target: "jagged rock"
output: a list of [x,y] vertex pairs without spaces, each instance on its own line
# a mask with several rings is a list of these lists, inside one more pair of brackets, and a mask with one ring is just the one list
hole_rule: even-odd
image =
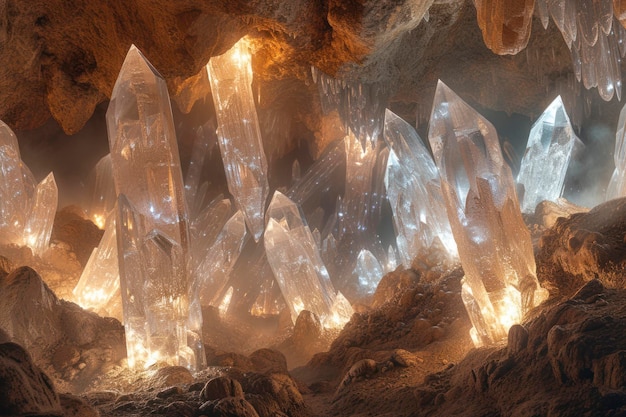
[[157,369],[148,381],[147,385],[153,388],[164,388],[176,385],[193,383],[194,379],[190,372],[187,368],[180,366],[167,366],[162,368]]
[[246,400],[252,404],[260,417],[267,417],[284,414],[296,417],[308,415],[307,408],[300,392],[295,382],[289,375],[283,374],[262,375],[258,374],[251,375],[242,382],[243,389],[246,394]]
[[523,325],[515,324],[509,329],[508,336],[508,343],[507,343],[509,354],[515,354],[520,352],[525,349],[528,343],[528,332]]
[[63,409],[64,417],[99,417],[100,413],[94,408],[81,399],[81,398],[74,395],[65,393],[59,395],[61,407]]
[[261,373],[287,373],[287,363],[284,355],[281,353],[275,350],[263,348],[253,352],[248,356],[252,362],[256,372]]
[[219,400],[228,397],[243,397],[243,391],[241,385],[238,381],[228,377],[216,377],[209,380],[205,385],[200,394],[200,398],[204,401],[210,401]]
[[32,361],[29,354],[20,346],[14,343],[2,343],[0,347],[0,415],[8,415],[12,416],[23,415],[37,415],[62,416],[63,412],[57,395],[51,381]]
[[212,415],[223,417],[259,417],[259,415],[251,404],[243,398],[228,397],[222,399],[216,403],[212,411]]
[[68,206],[58,211],[55,217],[51,238],[51,242],[65,242],[69,247],[70,251],[74,253],[81,266],[85,266],[93,250],[99,243],[104,232],[97,227],[93,222],[84,218],[81,210],[74,206]]
[[319,318],[316,314],[306,310],[300,312],[297,318],[294,326],[293,339],[293,343],[297,346],[301,348],[317,343],[322,336],[324,329]]
[[395,272],[384,275],[378,285],[374,294],[372,302],[372,307],[376,308],[381,306],[387,302],[393,299],[395,295],[412,286],[413,286],[419,282],[419,277],[412,269],[408,269],[399,272]]

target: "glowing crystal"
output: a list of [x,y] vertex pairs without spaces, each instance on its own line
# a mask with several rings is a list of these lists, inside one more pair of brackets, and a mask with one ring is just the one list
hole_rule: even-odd
[[269,192],[267,176],[267,164],[251,87],[252,79],[251,59],[247,41],[244,37],[228,51],[222,55],[211,58],[207,67],[218,121],[218,140],[225,168],[229,191],[233,195],[237,208],[243,212],[248,227],[257,242],[263,233],[265,205]]
[[616,134],[614,157],[615,169],[611,178],[609,185],[607,189],[606,198],[608,200],[621,197],[626,196],[626,130],[626,104],[621,110],[618,122]]
[[407,123],[387,109],[385,123],[385,139],[391,149],[387,164],[385,179],[388,200],[392,209],[396,240],[402,264],[409,269],[413,260],[423,249],[431,246],[436,237],[442,242],[450,255],[457,256],[457,250],[446,213],[440,186],[439,173],[429,152],[414,129]]
[[381,265],[379,261],[369,250],[364,249],[359,252],[357,259],[355,273],[358,277],[360,286],[369,289],[369,293],[373,294],[378,284],[384,273]]
[[264,243],[268,260],[288,306],[294,323],[299,313],[305,309],[318,315],[326,327],[336,327],[345,324],[349,319],[352,313],[350,304],[341,301],[341,297],[336,293],[320,255],[311,232],[303,218],[299,207],[292,201],[277,190],[272,199],[267,213],[268,222],[264,236]]
[[532,126],[528,140],[526,151],[522,160],[517,182],[525,187],[521,203],[521,210],[526,213],[532,213],[539,202],[546,200],[555,202],[562,194],[567,170],[574,146],[578,139],[574,132],[560,96],[558,96],[548,107]]
[[100,159],[95,166],[92,174],[93,180],[93,188],[91,192],[91,200],[89,203],[88,214],[91,220],[101,229],[105,229],[105,222],[109,213],[113,210],[117,200],[112,170],[111,155],[109,154]]
[[52,172],[37,185],[32,203],[32,207],[24,231],[24,239],[26,244],[32,249],[34,254],[41,256],[48,249],[58,203],[58,189]]
[[[491,343],[506,337],[509,325],[545,298],[547,292],[540,288],[535,273],[535,261],[529,232],[524,223],[515,191],[515,186],[510,169],[503,160],[496,131],[493,126],[439,80],[436,91],[430,120],[429,137],[435,160],[440,172],[442,189],[453,234],[458,246],[459,255],[465,274],[464,280],[465,294],[470,294],[475,306],[466,305],[474,326],[474,332],[481,343]],[[480,311],[480,320],[473,315],[472,311]]]

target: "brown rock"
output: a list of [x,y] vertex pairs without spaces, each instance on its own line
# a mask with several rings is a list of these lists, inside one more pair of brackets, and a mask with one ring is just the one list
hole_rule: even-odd
[[163,368],[157,369],[151,377],[147,385],[154,388],[164,388],[176,385],[193,383],[194,379],[190,372],[187,368],[180,366],[168,366]]
[[85,402],[81,398],[71,394],[61,394],[59,395],[61,407],[63,409],[64,417],[99,417],[100,413],[93,407]]
[[213,414],[225,417],[259,417],[259,415],[251,404],[243,398],[228,397],[220,400],[213,409]]
[[243,398],[243,390],[241,385],[238,381],[228,377],[222,376],[220,377],[212,378],[206,383],[200,394],[200,398],[204,401],[208,401],[219,400],[228,397],[239,397]]
[[285,356],[281,353],[275,350],[263,348],[256,351],[249,355],[249,357],[253,364],[255,371],[259,373],[288,373],[287,364]]

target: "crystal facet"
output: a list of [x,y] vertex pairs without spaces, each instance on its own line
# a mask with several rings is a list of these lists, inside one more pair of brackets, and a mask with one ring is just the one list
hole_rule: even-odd
[[521,210],[526,213],[532,213],[539,202],[546,200],[555,202],[562,194],[566,174],[574,145],[578,139],[574,132],[560,96],[558,96],[548,107],[532,126],[528,140],[526,151],[522,160],[520,170],[517,179],[518,184],[523,185],[524,191],[521,203]]
[[33,251],[37,255],[41,256],[49,246],[50,238],[53,226],[58,203],[58,189],[52,172],[37,185],[32,203],[32,207],[24,231],[24,236],[25,242]]
[[265,203],[269,194],[269,187],[267,177],[267,164],[251,86],[252,80],[251,58],[246,38],[243,38],[228,51],[222,55],[211,58],[207,67],[218,121],[218,140],[225,168],[229,191],[233,195],[237,208],[243,212],[248,227],[257,242],[263,233]]
[[302,216],[300,209],[295,203],[277,190],[272,199],[267,212],[268,222],[264,237],[264,242],[268,260],[278,282],[291,314],[293,323],[302,310],[307,310],[317,314],[327,327],[334,327],[341,326],[351,318],[352,310],[349,303],[342,302],[341,297],[335,291],[320,255],[311,231]]
[[[510,169],[503,160],[496,131],[493,126],[439,80],[436,91],[430,120],[429,137],[435,160],[440,172],[442,189],[453,234],[458,246],[459,256],[465,273],[464,284],[464,299],[474,326],[475,343],[492,343],[506,337],[509,328],[527,311],[545,298],[547,292],[540,288],[535,273],[535,261],[529,232],[524,223],[515,191],[515,186]],[[473,315],[475,311],[480,311],[480,318]]]
[[113,210],[117,200],[112,170],[111,155],[107,154],[102,158],[96,164],[92,173],[93,181],[93,188],[91,192],[91,200],[87,211],[90,219],[101,229],[105,229],[105,222],[109,213]]
[[626,196],[626,114],[626,104],[621,110],[618,122],[616,134],[614,157],[615,168],[608,187],[606,197],[607,200]]

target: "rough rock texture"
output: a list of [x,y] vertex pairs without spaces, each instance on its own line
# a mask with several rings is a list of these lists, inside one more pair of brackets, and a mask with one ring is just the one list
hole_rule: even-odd
[[92,222],[84,218],[79,208],[70,206],[62,209],[58,211],[55,217],[51,238],[51,242],[62,242],[68,245],[68,249],[75,254],[82,267],[86,265],[94,247],[98,246],[104,232],[100,229]]

